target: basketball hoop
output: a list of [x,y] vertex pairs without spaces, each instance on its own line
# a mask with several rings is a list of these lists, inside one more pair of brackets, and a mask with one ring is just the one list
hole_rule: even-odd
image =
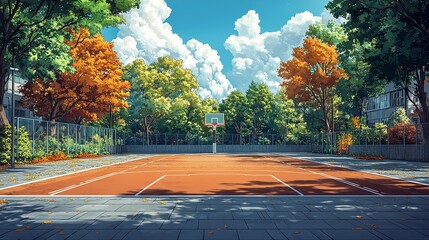
[[218,124],[217,122],[213,122],[212,124],[213,130],[216,130],[216,128]]

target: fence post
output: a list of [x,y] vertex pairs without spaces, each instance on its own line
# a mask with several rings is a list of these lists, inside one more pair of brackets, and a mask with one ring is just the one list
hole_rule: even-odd
[[403,127],[403,159],[405,160],[406,153],[406,149],[405,142],[406,141],[405,134],[406,136],[405,128],[405,124]]
[[49,129],[48,123],[46,120],[46,135],[45,133],[46,137],[46,157],[49,153],[49,149],[48,136],[49,132],[48,128]]
[[34,119],[32,119],[32,156],[34,159],[34,146],[35,148],[34,144],[35,140],[34,138],[35,128]]
[[16,142],[16,147],[14,148],[16,151],[16,158],[19,159],[19,133],[20,123],[20,119],[18,116],[16,119],[16,126],[17,124],[16,131],[16,139],[15,144]]

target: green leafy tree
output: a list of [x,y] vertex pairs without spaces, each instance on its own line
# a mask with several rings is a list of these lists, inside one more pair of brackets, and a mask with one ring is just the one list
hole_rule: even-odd
[[[425,84],[428,80],[429,70],[429,46],[428,42],[429,38],[429,19],[428,17],[429,1],[412,0],[382,1],[360,0],[354,1],[332,0],[327,6],[336,17],[346,17],[348,21],[344,25],[349,38],[357,41],[361,44],[368,42],[374,41],[374,48],[370,51],[364,51],[364,55],[365,61],[369,63],[371,73],[381,79],[385,79],[405,88],[408,98],[413,104],[423,126],[423,134],[426,144],[425,157],[429,160],[429,109]],[[415,87],[409,88],[413,83]]]
[[64,39],[70,37],[66,29],[81,26],[88,28],[94,33],[106,26],[115,25],[124,21],[119,14],[139,5],[138,0],[110,0],[88,1],[48,0],[35,1],[31,0],[3,0],[0,6],[0,122],[0,126],[9,124],[4,111],[4,96],[7,77],[10,73],[10,67],[18,67],[22,76],[31,80],[36,76],[42,79],[46,77],[53,79],[56,72],[61,72],[72,69],[69,64],[73,60],[69,55],[69,47],[64,43]]
[[293,100],[289,99],[285,93],[285,89],[281,88],[274,98],[275,100],[275,105],[273,113],[274,117],[275,128],[275,132],[286,135],[289,138],[298,136],[298,135],[307,133],[307,125],[304,120],[303,115],[299,113],[296,109],[295,104]]
[[143,60],[135,60],[133,63],[126,66],[124,72],[124,79],[128,79],[132,83],[129,101],[130,107],[131,123],[135,126],[142,127],[147,139],[151,133],[156,122],[170,114],[170,121],[174,121],[166,124],[174,124],[180,121],[186,121],[183,116],[186,116],[186,110],[190,105],[190,97],[198,87],[196,79],[190,70],[183,68],[183,62],[166,56],[160,58],[155,62],[147,66]]
[[395,125],[399,123],[403,123],[408,124],[410,123],[410,120],[408,116],[407,115],[406,110],[402,107],[398,107],[391,115],[389,118],[389,123],[388,121],[389,126],[391,126]]
[[244,129],[245,133],[248,127],[252,125],[251,116],[251,109],[249,108],[246,96],[238,90],[234,90],[224,99],[220,105],[220,111],[225,114],[225,118],[226,124],[225,128],[226,132],[230,133],[234,133],[241,134]]
[[246,96],[250,113],[252,125],[251,126],[251,133],[256,134],[266,133],[270,131],[270,126],[273,126],[272,115],[274,103],[274,98],[268,87],[265,83],[259,83],[252,81],[247,91],[246,92]]
[[324,23],[320,22],[310,25],[306,35],[311,37],[320,39],[325,43],[336,46],[340,51],[339,60],[340,60],[339,64],[345,71],[350,78],[340,80],[336,87],[336,91],[340,97],[339,106],[342,111],[344,111],[343,118],[347,119],[351,116],[362,116],[366,105],[366,101],[369,97],[374,96],[382,92],[385,83],[374,76],[370,72],[370,64],[366,62],[363,56],[363,51],[371,51],[373,47],[373,42],[365,42],[361,44],[354,40],[349,40],[348,36],[344,28],[333,21],[329,21],[326,26]]

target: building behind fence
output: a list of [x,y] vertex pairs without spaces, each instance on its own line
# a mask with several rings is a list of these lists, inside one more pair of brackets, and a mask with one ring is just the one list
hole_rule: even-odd
[[[116,153],[116,146],[118,143],[116,130],[107,128],[81,125],[66,123],[45,121],[37,119],[22,118],[18,117],[16,119],[16,128],[19,129],[25,128],[26,131],[31,144],[31,154],[32,158],[39,158],[48,155],[57,155],[60,151],[70,156],[84,153],[99,154],[107,154]],[[16,157],[19,158],[19,152],[17,147],[15,147]],[[17,138],[18,140],[20,131],[16,131],[18,135]],[[16,143],[16,146],[20,143]]]

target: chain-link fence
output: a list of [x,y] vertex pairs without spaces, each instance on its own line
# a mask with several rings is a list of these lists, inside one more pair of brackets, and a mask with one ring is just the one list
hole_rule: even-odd
[[[277,134],[216,134],[216,143],[219,145],[308,145],[312,143],[312,139],[310,135],[289,136]],[[125,138],[125,144],[132,145],[211,145],[213,142],[213,138],[212,134],[203,135],[183,134],[151,134],[148,139],[144,136],[140,137],[132,136]]]
[[[116,153],[116,146],[120,143],[116,136],[116,130],[107,128],[81,125],[67,123],[43,121],[44,120],[23,118],[17,117],[15,121],[16,123],[16,129],[25,129],[25,131],[20,130],[16,131],[16,139],[20,139],[23,141],[19,134],[26,134],[31,145],[30,153],[33,159],[34,158],[42,157],[48,155],[55,155],[62,152],[68,155],[73,155],[85,153],[98,154],[103,154]],[[18,147],[20,142],[16,142],[15,147],[16,157],[19,157],[20,153]]]
[[424,140],[424,129],[422,125],[402,124],[378,128],[361,129],[349,131],[345,131],[323,134],[319,134],[313,137],[312,146],[313,151],[325,153],[373,156],[380,156],[391,159],[418,160],[428,160],[427,149],[427,145]]

